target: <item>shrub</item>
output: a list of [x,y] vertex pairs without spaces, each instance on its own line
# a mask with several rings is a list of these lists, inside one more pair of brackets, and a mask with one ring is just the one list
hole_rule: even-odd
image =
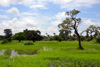
[[97,43],[100,43],[100,34],[96,39]]
[[55,37],[54,35],[54,40],[61,41],[64,39],[60,36],[56,35]]
[[34,45],[34,43],[32,42],[27,42],[23,45]]
[[74,41],[75,39],[74,35],[73,37],[72,35],[69,40],[70,41]]
[[85,37],[83,36],[81,36],[81,41],[84,41],[85,39]]
[[5,44],[9,42],[10,41],[7,41],[6,39],[2,41],[1,44]]
[[11,38],[7,38],[7,41],[11,42],[13,40]]
[[59,35],[58,40],[59,42],[63,41],[63,38],[60,36]]
[[91,38],[89,37],[84,40],[86,41],[91,41]]

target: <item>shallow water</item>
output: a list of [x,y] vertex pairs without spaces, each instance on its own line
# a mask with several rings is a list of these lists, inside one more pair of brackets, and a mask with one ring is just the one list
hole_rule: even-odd
[[20,54],[22,55],[18,54],[18,52],[14,50],[8,50],[2,49],[4,50],[0,50],[0,55],[9,55],[11,59],[12,58],[16,56],[32,56],[37,54],[30,55],[28,54]]

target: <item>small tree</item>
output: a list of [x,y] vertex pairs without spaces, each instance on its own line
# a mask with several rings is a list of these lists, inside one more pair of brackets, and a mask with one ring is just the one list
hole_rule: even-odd
[[74,10],[66,12],[66,13],[69,17],[64,20],[63,23],[59,24],[58,27],[66,30],[67,29],[74,29],[74,31],[78,38],[79,44],[79,48],[82,49],[84,48],[81,46],[81,40],[79,32],[78,34],[78,29],[77,29],[79,25],[81,22],[81,18],[76,18],[76,15],[81,12],[79,10],[75,10],[74,8]]
[[12,37],[12,33],[11,29],[4,29],[5,36],[6,40],[7,38],[11,38]]
[[16,40],[20,40],[18,41],[21,42],[21,40],[25,40],[25,33],[21,32],[17,33],[12,37]]

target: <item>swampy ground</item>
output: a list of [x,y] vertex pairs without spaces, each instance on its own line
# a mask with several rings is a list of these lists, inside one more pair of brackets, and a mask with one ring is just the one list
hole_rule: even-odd
[[[81,50],[77,49],[78,45],[78,41],[64,41],[60,42],[54,41],[37,41],[33,44],[35,45],[25,45],[23,44],[27,41],[21,41],[19,44],[18,41],[13,41],[11,42],[10,42],[6,44],[0,44],[0,51],[5,50],[4,55],[0,55],[0,67],[100,67],[100,44],[97,44],[93,42],[89,42],[83,41],[82,43],[83,48],[84,46],[84,50]],[[14,55],[16,56],[11,57],[11,52],[12,50],[16,51],[19,55],[20,56]],[[2,42],[1,40],[0,43]],[[25,55],[27,56],[24,56]]]

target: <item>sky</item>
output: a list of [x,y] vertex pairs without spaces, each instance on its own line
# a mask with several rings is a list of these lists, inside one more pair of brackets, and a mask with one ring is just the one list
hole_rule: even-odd
[[33,30],[40,30],[42,35],[46,35],[47,32],[49,35],[53,35],[53,33],[59,34],[59,30],[58,25],[59,24],[63,22],[67,16],[66,17],[65,12],[75,9],[80,11],[80,12],[77,16],[77,18],[81,18],[82,20],[82,21],[78,28],[79,33],[87,28],[91,25],[93,25],[100,26],[100,0],[0,0],[0,35],[4,35],[4,29],[12,29],[12,33],[14,34],[20,32],[21,32],[26,29]]

